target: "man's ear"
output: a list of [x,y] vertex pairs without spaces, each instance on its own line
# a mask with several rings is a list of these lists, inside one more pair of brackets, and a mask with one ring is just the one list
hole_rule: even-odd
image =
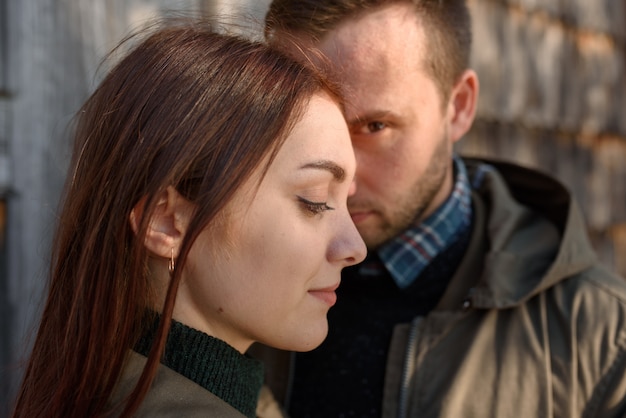
[[455,142],[468,132],[471,127],[475,117],[477,103],[479,91],[479,83],[477,75],[473,70],[467,68],[463,73],[454,87],[451,92],[447,110],[450,112],[450,126],[449,133],[451,141]]
[[[170,186],[159,197],[156,206],[149,218],[144,244],[149,251],[158,256],[166,258],[176,257],[178,253],[188,225],[193,212],[193,204],[186,199]],[[137,233],[142,219],[144,215],[145,198],[139,201],[132,210],[129,216],[129,221],[134,232]]]

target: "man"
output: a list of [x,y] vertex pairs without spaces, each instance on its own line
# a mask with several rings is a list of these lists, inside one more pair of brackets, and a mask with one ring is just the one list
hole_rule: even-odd
[[510,164],[462,159],[453,154],[453,144],[471,128],[480,86],[475,72],[468,68],[471,33],[468,9],[463,0],[274,0],[266,17],[267,40],[319,65],[329,65],[346,90],[346,114],[357,159],[356,192],[348,201],[351,215],[369,250],[368,258],[360,265],[345,270],[336,305],[329,313],[330,335],[319,349],[285,358],[283,353],[267,353],[268,381],[292,417],[614,417],[626,415],[626,284],[599,266],[589,244],[579,210],[566,188],[548,176]]

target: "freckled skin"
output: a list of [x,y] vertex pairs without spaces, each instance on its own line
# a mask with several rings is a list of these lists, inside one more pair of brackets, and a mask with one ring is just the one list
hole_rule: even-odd
[[347,91],[348,101],[346,114],[357,161],[356,192],[349,200],[349,208],[357,226],[369,249],[375,248],[407,228],[411,223],[425,218],[446,199],[452,189],[452,144],[459,136],[452,136],[449,128],[454,114],[454,106],[445,105],[436,84],[423,68],[423,57],[425,53],[425,33],[410,5],[395,4],[346,21],[332,31],[317,45],[330,59]]

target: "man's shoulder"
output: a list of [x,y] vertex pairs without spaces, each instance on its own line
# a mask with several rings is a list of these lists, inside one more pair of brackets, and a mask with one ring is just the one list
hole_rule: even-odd
[[568,293],[575,297],[592,297],[598,300],[607,302],[611,301],[626,310],[626,279],[610,271],[604,266],[599,263],[597,263],[579,273],[567,278],[558,284]]
[[596,344],[601,341],[626,351],[626,280],[610,271],[603,266],[597,263],[581,272],[564,279],[552,287],[544,291],[548,304],[554,308],[548,311],[548,315],[553,320],[565,321],[576,328],[572,330],[572,336],[577,340],[580,347]]

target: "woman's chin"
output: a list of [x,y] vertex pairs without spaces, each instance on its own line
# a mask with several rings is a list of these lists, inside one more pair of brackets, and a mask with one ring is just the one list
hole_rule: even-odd
[[328,332],[328,323],[325,318],[324,321],[314,326],[303,326],[300,328],[288,338],[286,338],[279,342],[273,341],[269,341],[265,344],[280,349],[289,351],[304,352],[310,351],[320,346],[327,336]]

